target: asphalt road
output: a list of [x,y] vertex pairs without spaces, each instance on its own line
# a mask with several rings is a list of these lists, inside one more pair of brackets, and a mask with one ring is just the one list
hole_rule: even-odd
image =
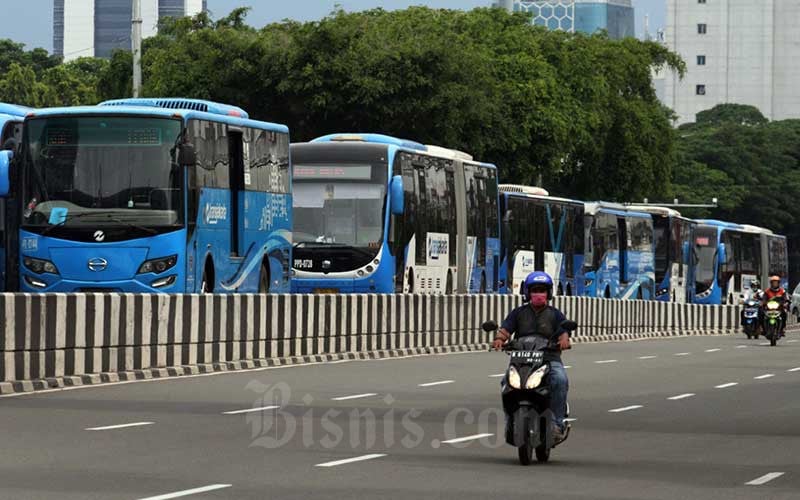
[[0,399],[2,450],[0,454],[0,499],[250,498],[254,499],[451,498],[456,500],[498,498],[611,499],[799,499],[800,487],[800,343],[791,337],[776,349],[737,337],[695,337],[633,342],[578,345],[564,356],[571,382],[570,400],[574,427],[570,440],[554,451],[550,464],[518,466],[515,450],[502,443],[497,374],[505,370],[506,358],[502,353],[472,353],[373,361],[352,361],[63,390]]

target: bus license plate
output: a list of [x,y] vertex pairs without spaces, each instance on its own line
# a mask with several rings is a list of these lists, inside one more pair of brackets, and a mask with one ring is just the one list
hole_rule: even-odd
[[336,289],[328,288],[316,288],[315,290],[314,288],[314,293],[319,294],[336,294],[340,292]]

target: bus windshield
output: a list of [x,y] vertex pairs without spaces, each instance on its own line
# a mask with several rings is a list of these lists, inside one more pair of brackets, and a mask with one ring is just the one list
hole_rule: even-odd
[[150,117],[118,116],[61,116],[31,119],[28,123],[24,147],[23,223],[26,228],[44,233],[51,228],[63,229],[89,227],[173,228],[183,223],[182,171],[174,162],[174,146],[181,133],[181,120]]
[[295,244],[306,243],[378,249],[383,239],[383,215],[388,179],[385,165],[352,164],[322,165],[294,164],[294,187],[293,212],[294,220],[293,239]]
[[695,279],[698,285],[702,285],[700,292],[704,291],[711,287],[714,281],[717,256],[717,228],[701,227],[696,229],[695,234],[695,249],[697,261],[696,275]]

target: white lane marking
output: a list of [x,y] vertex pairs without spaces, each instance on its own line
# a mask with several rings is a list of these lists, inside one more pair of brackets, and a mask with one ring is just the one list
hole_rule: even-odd
[[642,408],[644,407],[641,405],[632,405],[625,407],[608,410],[609,413],[619,413]]
[[566,369],[570,369],[573,367],[570,365],[565,365],[564,368]]
[[278,404],[269,406],[254,408],[239,410],[223,412],[222,414],[227,415],[232,415],[264,411],[276,409],[281,408]]
[[790,343],[796,343],[799,341],[796,339],[791,339],[793,340],[788,340],[785,342]]
[[739,349],[747,348],[749,346],[745,345],[737,345],[736,348]]
[[363,398],[377,396],[377,393],[363,393],[365,394],[360,394],[338,397],[332,398],[333,401],[343,401]]
[[346,359],[342,359],[344,360],[331,361],[326,364],[342,364],[350,362],[354,360]]
[[719,348],[712,348],[714,349],[708,349],[704,351],[707,353],[718,352],[722,350]]
[[579,420],[576,418],[565,418],[564,421],[567,422],[573,422]]
[[750,485],[755,486],[762,485],[766,483],[784,475],[784,472],[772,472],[748,482],[744,485]]
[[695,394],[693,393],[684,393],[686,394],[677,395],[672,397],[666,398],[669,400],[679,400],[689,398],[695,396]]
[[763,346],[768,346],[772,345],[768,342],[764,342],[766,343],[761,343],[758,345]]
[[738,382],[729,382],[731,383],[727,383],[715,386],[716,389],[722,389],[732,387],[738,385]]
[[596,364],[607,364],[619,362],[615,359],[611,359],[609,360],[603,360],[595,361]]
[[454,380],[444,380],[440,381],[426,383],[418,384],[419,387],[431,387],[440,385],[451,384],[455,382]]
[[499,378],[504,376],[506,374],[504,373],[498,373],[500,374],[495,374],[489,375],[489,378]]
[[692,354],[689,352],[682,352],[680,353],[675,353],[674,356],[687,356]]
[[206,486],[187,490],[186,490],[150,497],[142,498],[139,500],[166,500],[183,497],[187,496],[231,487],[231,484],[214,484]]
[[388,455],[385,454],[369,454],[366,455],[340,460],[323,463],[314,465],[317,467],[331,467],[353,463],[363,461],[380,458]]
[[653,359],[654,359],[658,356],[652,355],[648,355],[650,356],[642,356],[638,357],[638,359],[642,360]]
[[446,440],[441,442],[443,444],[452,444],[459,443],[476,440],[484,438],[494,436],[490,433],[482,433],[484,434],[479,434]]
[[97,427],[86,428],[85,431],[100,431],[121,429],[125,428],[145,426],[154,424],[154,422],[136,422],[132,423]]
[[793,368],[786,371],[788,372],[796,372],[800,371],[800,367],[796,367],[798,368]]
[[766,379],[776,376],[773,374],[766,374],[762,375],[754,377],[754,379],[759,380]]

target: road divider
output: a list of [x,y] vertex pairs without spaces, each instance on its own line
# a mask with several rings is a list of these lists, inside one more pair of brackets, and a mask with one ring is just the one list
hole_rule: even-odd
[[[119,294],[0,294],[0,394],[99,383],[125,381],[328,360],[362,359],[365,354],[382,353],[379,358],[484,349],[492,338],[479,328],[486,319],[501,321],[522,299],[515,295],[148,295]],[[739,309],[734,306],[709,306],[634,300],[614,300],[577,297],[556,297],[553,304],[581,326],[572,338],[577,342],[626,340],[669,336],[732,333],[738,328]]]

